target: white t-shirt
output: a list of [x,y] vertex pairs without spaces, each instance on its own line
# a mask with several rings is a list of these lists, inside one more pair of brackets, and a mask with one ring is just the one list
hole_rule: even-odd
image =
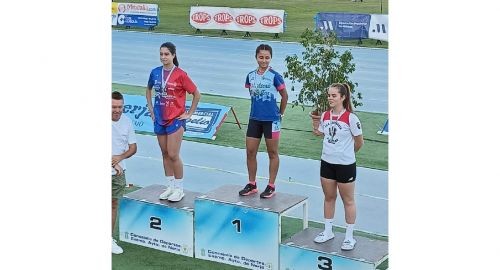
[[321,159],[331,164],[349,165],[356,162],[354,147],[354,136],[358,136],[362,134],[361,124],[358,117],[355,114],[345,110],[339,116],[331,114],[331,110],[325,112],[321,115],[320,124],[318,130],[324,134],[322,154]]
[[[134,129],[131,120],[125,115],[123,113],[118,121],[112,121],[112,155],[119,155],[125,152],[129,149],[129,144],[133,144],[136,143],[136,138]],[[123,160],[118,163],[124,170],[126,169],[125,164],[125,160]],[[116,170],[112,167],[112,175],[116,175]]]

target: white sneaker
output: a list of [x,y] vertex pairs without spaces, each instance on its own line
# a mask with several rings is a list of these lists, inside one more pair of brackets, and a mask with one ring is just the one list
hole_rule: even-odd
[[350,250],[354,249],[355,243],[356,245],[356,240],[354,239],[344,239],[344,240],[341,247],[342,250]]
[[168,198],[169,201],[176,202],[180,201],[184,196],[185,195],[182,189],[176,188],[175,188],[172,193]]
[[117,245],[116,240],[112,238],[112,253],[115,254],[119,254],[123,253],[123,249],[119,246]]
[[314,242],[319,243],[323,243],[329,240],[334,238],[335,236],[333,232],[327,233],[329,232],[322,231],[324,232],[319,233],[315,239],[314,238]]
[[168,198],[171,194],[172,196],[173,190],[170,186],[168,186],[165,191],[161,194],[159,195],[159,199],[161,200],[165,200],[168,199]]

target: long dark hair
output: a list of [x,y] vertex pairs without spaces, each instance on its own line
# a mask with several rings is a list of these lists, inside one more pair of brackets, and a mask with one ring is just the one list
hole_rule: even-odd
[[169,50],[171,54],[175,55],[174,59],[173,60],[174,65],[178,67],[179,65],[179,63],[177,57],[176,51],[176,47],[173,43],[169,42],[164,42],[160,47],[160,49],[164,47],[165,47]]
[[331,87],[328,88],[337,88],[339,93],[341,96],[341,97],[345,96],[345,98],[343,102],[343,106],[347,111],[352,112],[353,112],[351,98],[351,90],[349,84],[345,83],[335,83],[329,86]]

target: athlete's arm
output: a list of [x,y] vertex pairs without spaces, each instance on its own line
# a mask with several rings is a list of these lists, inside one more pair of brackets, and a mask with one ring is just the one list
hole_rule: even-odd
[[279,92],[281,96],[280,109],[280,113],[283,117],[284,116],[286,107],[287,105],[288,99],[288,95],[286,89],[287,88],[285,88],[281,90],[277,92]]
[[182,119],[181,120],[190,118],[193,115],[197,108],[198,103],[201,98],[201,96],[200,92],[196,89],[192,94],[193,97],[190,109],[187,113],[183,113],[182,115],[177,118],[180,119]]
[[146,89],[146,97],[148,109],[151,115],[153,122],[155,121],[155,118],[153,110],[152,99],[152,88],[148,87]]
[[354,148],[355,152],[358,152],[361,147],[363,146],[364,142],[363,135],[361,134],[362,135],[354,136]]

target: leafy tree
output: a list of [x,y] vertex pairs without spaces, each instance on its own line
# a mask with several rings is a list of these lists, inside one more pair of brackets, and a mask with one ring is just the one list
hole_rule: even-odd
[[[333,47],[338,42],[335,34],[331,32],[327,33],[319,31],[313,31],[307,28],[301,35],[301,43],[304,48],[301,60],[297,55],[287,56],[285,62],[288,70],[284,73],[284,77],[290,79],[293,83],[298,82],[302,84],[297,100],[292,102],[293,106],[299,106],[312,105],[313,109],[312,114],[319,115],[330,107],[327,98],[327,87],[333,83],[346,83],[350,85],[351,89],[351,99],[354,107],[362,106],[361,100],[363,96],[359,92],[355,96],[357,83],[351,81],[349,75],[355,71],[355,63],[352,62],[353,57],[349,49],[341,54]],[[295,87],[292,84],[291,91],[295,91]]]

